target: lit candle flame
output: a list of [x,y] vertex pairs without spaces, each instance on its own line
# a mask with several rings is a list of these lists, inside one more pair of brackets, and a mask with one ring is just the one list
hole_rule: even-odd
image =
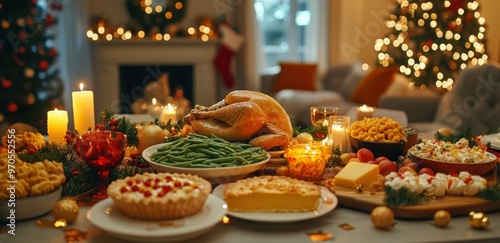
[[83,91],[83,86],[84,88],[83,83],[80,83],[80,87],[79,85],[80,89],[80,91]]
[[157,103],[157,102],[156,98],[153,98],[152,101],[152,105],[156,105]]

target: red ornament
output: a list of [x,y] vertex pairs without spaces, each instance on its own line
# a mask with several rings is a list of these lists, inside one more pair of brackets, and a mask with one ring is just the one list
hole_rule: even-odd
[[23,40],[26,39],[27,39],[28,35],[24,32],[20,32],[19,35],[19,39]]
[[452,0],[450,6],[449,5],[448,10],[454,13],[457,13],[460,8],[464,9],[464,5],[463,0]]
[[48,14],[47,13],[46,21],[46,25],[49,26],[53,24],[54,23],[54,19],[52,15]]
[[10,88],[12,85],[12,84],[11,80],[7,79],[3,79],[5,80],[2,80],[1,85],[2,83],[2,87],[6,88]]
[[39,62],[39,67],[41,70],[45,70],[49,67],[49,63],[45,60],[43,60]]
[[18,49],[19,53],[24,53],[25,51],[25,47],[19,47],[19,51]]
[[17,104],[13,103],[9,103],[7,107],[7,110],[12,113],[17,111],[18,109],[18,108]]
[[453,22],[449,21],[451,22],[448,22],[448,28],[449,30],[453,30],[455,26]]
[[470,12],[466,14],[465,17],[466,22],[470,22],[471,21],[473,14],[472,16],[472,12],[471,14]]
[[49,48],[48,54],[51,56],[56,56],[57,54],[57,50],[55,48],[51,48],[50,50]]

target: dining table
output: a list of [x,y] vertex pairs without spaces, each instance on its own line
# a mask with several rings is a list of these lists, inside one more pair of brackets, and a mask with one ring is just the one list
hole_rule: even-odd
[[[326,214],[303,220],[292,220],[288,222],[266,222],[243,219],[229,215],[221,217],[209,230],[193,238],[184,240],[184,242],[212,242],[216,243],[255,242],[291,243],[296,242],[380,242],[388,243],[395,242],[500,242],[500,212],[486,213],[490,223],[488,227],[480,229],[471,227],[468,216],[453,217],[447,227],[442,228],[434,225],[432,219],[418,220],[411,220],[395,219],[395,224],[387,229],[377,229],[372,224],[369,213],[337,206]],[[39,217],[15,223],[15,235],[8,234],[3,223],[0,237],[0,243],[31,242],[48,242],[52,243],[75,242],[88,242],[103,243],[124,242],[124,238],[118,238],[95,226],[89,219],[90,213],[95,206],[81,206],[78,218],[74,223],[62,228],[38,226],[37,222],[53,219],[50,214],[43,215]],[[145,242],[150,241],[169,242],[177,239],[166,236],[160,238],[144,238]],[[136,238],[130,238],[132,243],[140,241]]]

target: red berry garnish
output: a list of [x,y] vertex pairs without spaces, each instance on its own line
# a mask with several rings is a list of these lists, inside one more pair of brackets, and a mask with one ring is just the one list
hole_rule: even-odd
[[140,187],[139,189],[139,186],[135,185],[131,187],[131,190],[134,191],[139,191]]
[[121,194],[122,193],[124,193],[128,191],[127,188],[123,187],[120,189]]
[[162,189],[163,192],[167,193],[171,191],[172,191],[172,187],[168,186],[163,186]]
[[183,186],[190,186],[190,183],[189,182],[185,182],[184,181]]
[[115,119],[111,119],[110,122],[111,125],[116,125],[117,124],[117,120]]
[[157,184],[155,184],[155,186],[154,184],[152,188],[154,189],[158,189],[160,186]]
[[158,193],[157,196],[157,197],[161,197],[165,196],[167,192],[163,191],[162,191]]
[[145,186],[150,187],[151,185],[152,180],[151,179],[147,179],[144,183]]
[[174,183],[174,187],[180,188],[182,185],[179,181],[175,181]]
[[133,185],[133,181],[129,180],[128,182],[127,180],[127,185],[130,186],[132,186]]
[[170,176],[166,176],[166,181],[169,182],[173,180],[174,179]]
[[143,192],[143,195],[146,197],[150,197],[152,195],[151,191],[147,190]]

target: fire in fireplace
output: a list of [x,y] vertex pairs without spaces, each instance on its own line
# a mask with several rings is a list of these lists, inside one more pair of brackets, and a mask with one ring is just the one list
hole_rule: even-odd
[[131,106],[137,99],[144,98],[144,90],[148,82],[157,81],[163,73],[167,73],[169,77],[169,87],[172,95],[174,95],[175,89],[180,86],[184,91],[184,96],[193,103],[193,97],[194,93],[193,84],[193,65],[119,65],[120,103],[120,113],[125,114],[131,114],[132,112]]

